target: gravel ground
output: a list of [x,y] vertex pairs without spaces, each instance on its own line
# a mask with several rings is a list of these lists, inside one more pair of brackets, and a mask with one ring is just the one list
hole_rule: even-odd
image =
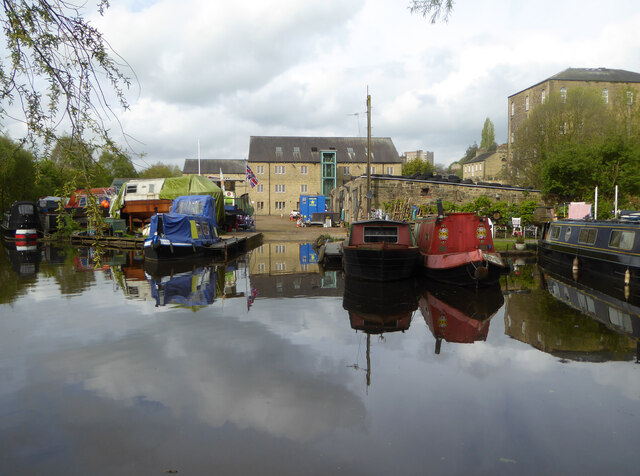
[[347,235],[347,231],[345,226],[326,228],[320,226],[302,227],[297,227],[295,221],[290,221],[288,216],[272,216],[256,216],[256,232],[263,233],[263,242],[276,242],[286,241],[306,243],[307,242],[313,242],[319,235],[329,235],[338,239],[346,239]]

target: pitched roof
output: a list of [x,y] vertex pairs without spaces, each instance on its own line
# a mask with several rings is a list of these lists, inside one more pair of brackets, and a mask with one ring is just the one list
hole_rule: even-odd
[[[289,137],[267,136],[250,136],[249,162],[297,162],[320,163],[320,151],[336,151],[338,163],[367,163],[367,138],[357,137]],[[402,163],[394,144],[390,138],[377,138],[371,138],[371,163]]]
[[464,163],[465,166],[467,164],[481,162],[485,160],[496,153],[497,152],[488,152],[479,155],[472,159]]
[[[221,169],[224,174],[245,174],[246,170],[246,161],[233,159],[203,159],[199,161],[198,159],[186,159],[182,170],[183,174],[207,174],[219,176]],[[199,169],[198,162],[200,162],[200,167]]]
[[509,96],[510,97],[514,96],[548,81],[574,81],[597,82],[611,82],[634,83],[640,83],[640,73],[617,69],[601,68],[568,68],[552,76],[522,90]]

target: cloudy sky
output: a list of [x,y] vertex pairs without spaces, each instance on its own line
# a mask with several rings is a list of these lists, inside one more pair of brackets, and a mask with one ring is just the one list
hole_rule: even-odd
[[635,0],[538,0],[457,0],[448,23],[433,24],[408,10],[409,0],[246,0],[242,1],[202,0],[116,0],[104,16],[91,18],[119,54],[130,64],[137,78],[128,95],[131,108],[120,116],[125,131],[139,141],[130,143],[135,152],[146,155],[135,161],[139,168],[158,161],[182,167],[185,158],[196,158],[199,141],[202,158],[241,159],[247,157],[250,135],[332,136],[366,136],[366,90],[372,95],[372,135],[392,138],[399,153],[419,149],[435,151],[435,161],[446,165],[464,155],[465,149],[479,139],[485,118],[493,120],[499,144],[507,140],[507,97],[569,67],[606,67],[640,72],[640,4]]

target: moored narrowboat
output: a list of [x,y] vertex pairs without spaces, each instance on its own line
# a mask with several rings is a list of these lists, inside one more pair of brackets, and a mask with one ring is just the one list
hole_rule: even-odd
[[453,213],[446,215],[442,212],[435,215],[430,215],[420,220],[416,225],[418,246],[420,251],[424,274],[431,279],[441,282],[458,285],[490,285],[496,283],[506,266],[500,254],[495,251],[490,226],[486,218],[477,216],[473,213]]
[[573,271],[577,275],[593,273],[624,284],[640,281],[640,218],[629,212],[614,220],[560,220],[552,222],[546,226],[539,244],[540,257],[542,262]]
[[372,219],[355,222],[351,226],[348,240],[343,245],[343,264],[345,275],[372,281],[389,281],[406,279],[414,275],[418,261],[419,252],[415,242],[411,228],[408,222],[377,219]]
[[188,258],[197,258],[205,256],[211,250],[211,246],[220,241],[217,231],[216,210],[215,199],[209,195],[191,195],[177,197],[173,202],[170,213],[159,213],[151,217],[149,236],[144,243],[144,250],[145,260],[178,260]]
[[10,210],[4,212],[0,229],[2,236],[5,240],[23,242],[33,241],[42,236],[43,230],[38,208],[37,202],[23,200],[14,202],[11,206]]

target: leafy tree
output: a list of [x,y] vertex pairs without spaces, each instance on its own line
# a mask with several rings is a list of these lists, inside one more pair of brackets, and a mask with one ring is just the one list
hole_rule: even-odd
[[21,148],[19,144],[5,136],[0,136],[0,200],[1,210],[7,209],[13,201],[21,199],[34,199],[38,198],[33,187],[36,177],[36,164],[33,154]]
[[415,175],[417,173],[421,174],[425,174],[433,171],[434,167],[427,161],[425,161],[418,157],[403,164],[402,167],[402,175],[407,176]]
[[[57,138],[56,129],[59,124],[70,125],[71,137],[78,140],[90,135],[105,143],[109,140],[103,120],[115,117],[110,105],[109,92],[102,86],[106,80],[122,108],[129,107],[123,93],[130,83],[128,78],[121,73],[122,59],[114,60],[114,54],[98,30],[91,26],[80,14],[84,2],[71,0],[4,0],[0,12],[0,19],[5,35],[9,61],[0,64],[0,118],[8,117],[7,107],[14,104],[22,107],[22,120],[27,127],[27,138],[36,149],[42,139],[46,146],[52,145]],[[108,0],[96,0],[99,13],[103,14],[109,4]],[[46,84],[45,92],[41,92],[41,84]]]
[[108,150],[103,150],[97,163],[96,177],[94,185],[98,187],[106,187],[110,185],[114,178],[136,178],[138,174],[128,155],[118,151],[113,152]]
[[418,13],[425,17],[430,16],[431,23],[435,23],[440,18],[447,22],[449,15],[453,9],[454,1],[452,0],[412,0],[409,8],[412,13]]
[[472,159],[476,157],[478,146],[476,142],[473,142],[475,143],[467,148],[464,156],[461,160],[460,163],[465,163]]
[[497,149],[497,145],[495,141],[495,129],[494,125],[490,119],[486,118],[482,131],[481,136],[481,142],[480,147],[487,151],[491,151]]
[[178,177],[182,176],[182,172],[178,166],[172,165],[166,165],[159,162],[146,169],[142,170],[139,174],[139,178],[157,178]]

